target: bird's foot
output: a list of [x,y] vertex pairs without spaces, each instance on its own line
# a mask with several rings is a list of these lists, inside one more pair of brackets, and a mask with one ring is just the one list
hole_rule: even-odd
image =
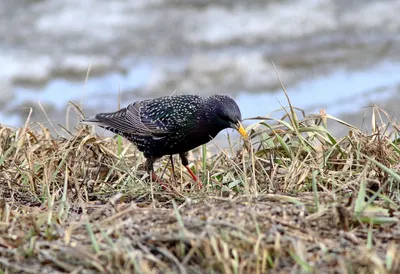
[[163,189],[164,190],[169,190],[169,188],[165,183],[165,182],[160,179],[155,173],[153,170],[151,173],[151,177],[153,181],[159,183]]
[[197,182],[197,183],[199,187],[200,190],[202,187],[202,183],[198,180],[196,176],[193,172],[188,165],[185,165],[185,167],[195,182]]

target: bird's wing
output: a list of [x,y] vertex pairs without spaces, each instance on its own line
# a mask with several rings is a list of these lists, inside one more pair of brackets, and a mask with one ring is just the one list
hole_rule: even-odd
[[152,100],[147,100],[139,103],[132,104],[127,107],[130,111],[130,113],[136,116],[140,121],[141,126],[147,130],[151,132],[162,133],[167,134],[181,129],[176,116],[176,109],[174,106],[167,103],[161,104],[156,101]]
[[128,106],[128,109],[135,108],[140,118],[141,123],[148,129],[151,131],[157,131],[161,130],[167,132],[173,133],[179,132],[183,133],[189,130],[193,130],[196,125],[197,116],[197,112],[202,102],[202,98],[196,95],[184,95],[186,96],[172,97],[162,97],[151,100],[142,101],[139,108],[137,106],[133,105]]
[[107,129],[111,128],[119,132],[127,134],[132,134],[146,136],[162,137],[168,134],[169,131],[161,127],[155,123],[151,123],[150,119],[144,119],[142,112],[143,106],[147,105],[147,101],[137,101],[118,111],[111,113],[100,113],[92,117],[88,118],[81,122],[88,124],[94,124]]
[[194,95],[188,103],[177,100],[168,100],[164,97],[151,100],[137,101],[129,105],[125,108],[113,113],[102,113],[84,120],[83,123],[90,124],[94,124],[103,127],[107,129],[111,128],[122,133],[146,136],[151,136],[154,138],[162,138],[172,133],[192,131],[195,126],[195,118],[196,112],[201,102],[200,97]]
[[151,111],[152,107],[150,104],[152,100],[146,100],[144,101],[138,101],[129,105],[127,108],[127,118],[134,127],[136,131],[147,134],[157,136],[161,136],[166,135],[170,133],[170,129],[160,120],[159,115],[167,115],[164,113],[168,113],[172,110],[168,108],[162,109],[159,112],[155,113]]

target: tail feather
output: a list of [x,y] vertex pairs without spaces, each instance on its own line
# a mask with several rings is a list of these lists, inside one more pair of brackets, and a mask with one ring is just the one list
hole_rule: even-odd
[[79,122],[81,124],[91,125],[102,126],[107,126],[107,125],[96,118],[96,116],[91,116],[89,117],[84,119]]
[[110,131],[116,134],[118,134],[122,136],[125,136],[125,133],[122,131],[114,127],[107,122],[109,121],[102,121],[95,117],[98,117],[98,115],[94,115],[96,116],[91,116],[79,122],[81,124],[91,125],[100,127]]

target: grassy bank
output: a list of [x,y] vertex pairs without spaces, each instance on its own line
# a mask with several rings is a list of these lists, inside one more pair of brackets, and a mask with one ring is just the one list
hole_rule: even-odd
[[[372,107],[372,131],[367,133],[326,114],[307,116],[295,108],[287,108],[287,114],[279,119],[260,117],[261,121],[251,125],[247,130],[253,138],[245,144],[240,140],[228,140],[240,150],[229,149],[208,157],[206,146],[194,153],[194,169],[203,181],[204,187],[200,191],[178,164],[173,177],[167,157],[160,162],[157,171],[171,188],[164,192],[159,185],[151,182],[143,169],[144,159],[134,146],[119,138],[103,138],[95,135],[91,127],[81,127],[73,134],[62,128],[57,128],[66,138],[50,136],[49,129],[39,124],[31,124],[28,119],[25,127],[18,129],[0,127],[0,259],[1,273],[99,273],[279,273],[400,273],[399,169],[400,150],[397,139],[400,127],[383,111]],[[336,138],[329,133],[330,123],[340,123],[349,129],[348,137]]]

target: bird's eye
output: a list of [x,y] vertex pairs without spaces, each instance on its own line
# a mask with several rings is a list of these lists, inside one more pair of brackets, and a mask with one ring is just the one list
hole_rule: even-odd
[[227,121],[231,121],[230,117],[224,114],[218,114],[218,117],[222,120]]

